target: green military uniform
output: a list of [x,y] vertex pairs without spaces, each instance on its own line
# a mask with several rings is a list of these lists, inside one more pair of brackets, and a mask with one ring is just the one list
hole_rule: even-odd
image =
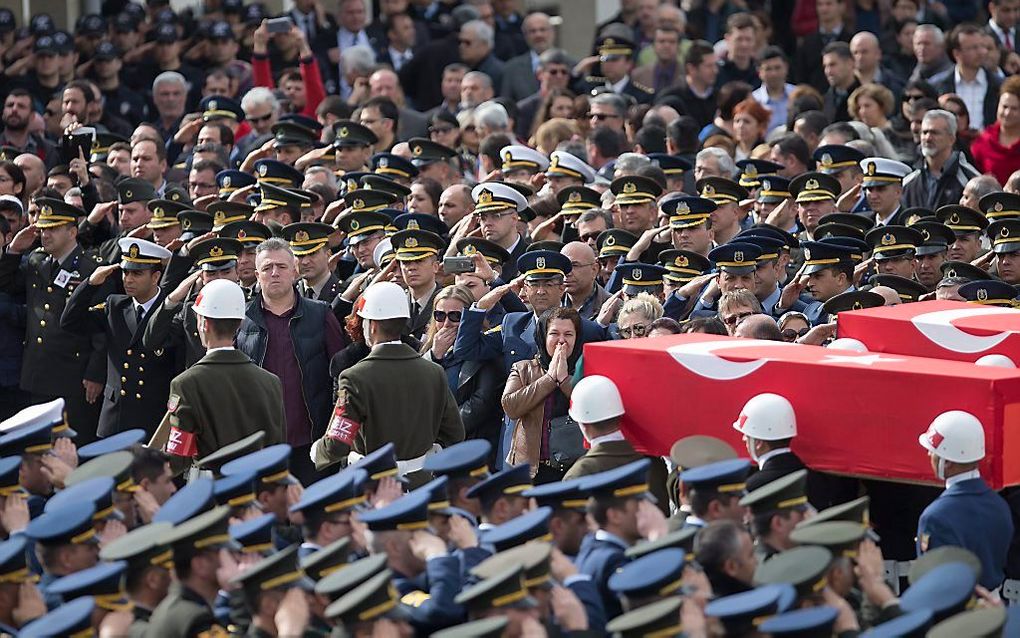
[[245,354],[235,349],[216,349],[206,355],[193,366],[171,380],[166,415],[160,429],[168,428],[168,437],[164,449],[172,455],[172,465],[175,472],[185,471],[192,458],[206,456],[228,444],[261,430],[266,431],[265,446],[285,441],[285,420],[281,381],[277,377],[254,364]]
[[338,401],[325,436],[313,445],[313,459],[318,469],[346,459],[351,449],[364,456],[389,442],[394,442],[398,460],[411,460],[425,455],[437,443],[445,447],[464,440],[465,432],[456,401],[452,395],[443,368],[425,360],[413,349],[402,343],[386,343],[375,346],[365,359],[340,374],[338,386]]
[[[565,473],[563,481],[599,473],[619,467],[646,457],[637,452],[629,441],[622,439],[596,443],[580,458]],[[664,461],[657,457],[647,457],[652,461],[649,470],[649,481],[650,490],[656,498],[659,506],[665,514],[669,515],[669,499],[666,491],[667,471]]]

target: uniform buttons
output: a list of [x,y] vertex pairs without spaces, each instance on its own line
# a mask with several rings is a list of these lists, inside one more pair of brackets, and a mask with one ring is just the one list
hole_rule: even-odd
[[54,292],[53,291],[52,285],[47,287],[47,292],[50,293]]
[[138,380],[138,386],[144,386],[144,380],[140,380],[142,379]]
[[144,368],[140,367],[139,367],[138,371],[140,372],[138,373],[144,373]]
[[45,327],[46,325],[46,321],[44,320],[40,320],[40,326]]
[[124,369],[128,369],[129,368],[129,364],[128,363],[124,363],[123,365]]
[[510,354],[513,355],[517,354],[516,353],[515,351],[511,350]]
[[135,397],[137,398],[135,399],[142,399],[142,395],[136,393]]
[[122,383],[126,383],[127,381],[127,379],[124,375],[123,377],[122,375],[121,380]]
[[129,348],[126,352],[127,355],[130,356],[132,355],[132,350],[130,349]]
[[127,395],[127,393],[126,391],[122,389],[120,392],[120,394],[122,397]]
[[44,304],[44,310],[48,311],[49,309],[50,311],[50,304],[46,303],[48,304]]
[[144,359],[146,355],[145,355],[144,351],[143,353],[140,353],[140,357],[143,359]]
[[37,337],[37,343],[41,344],[42,342],[43,344],[43,339],[41,337]]

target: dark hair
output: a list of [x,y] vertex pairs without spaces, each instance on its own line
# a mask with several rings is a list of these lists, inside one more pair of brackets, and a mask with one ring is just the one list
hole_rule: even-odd
[[680,334],[682,331],[682,327],[679,322],[674,319],[667,317],[661,317],[650,324],[649,329],[650,331],[659,330],[667,331],[673,334]]
[[544,370],[548,368],[553,356],[546,351],[545,345],[550,325],[555,320],[564,319],[570,321],[574,326],[576,337],[573,349],[568,358],[568,372],[573,373],[574,366],[581,353],[582,347],[581,333],[582,329],[582,321],[578,312],[570,307],[559,306],[545,311],[538,319],[536,327],[536,341],[538,356]]
[[501,162],[500,151],[507,146],[511,145],[513,142],[507,134],[503,133],[494,133],[483,138],[479,144],[479,154],[488,158],[498,167]]
[[620,132],[605,126],[600,126],[595,128],[589,133],[588,140],[599,152],[604,157],[616,157],[627,150],[626,141],[625,136]]
[[236,334],[242,322],[242,319],[228,319],[226,318],[216,319],[206,318],[207,329],[214,337],[222,339],[233,338]]
[[134,142],[133,147],[143,142],[150,142],[154,145],[157,158],[162,161],[166,161],[167,157],[166,153],[166,149],[162,141],[151,137],[143,137]]
[[213,171],[215,174],[225,169],[223,165],[212,160],[206,159],[202,159],[192,164],[191,169],[198,171]]
[[316,117],[322,117],[328,114],[333,115],[341,119],[349,119],[353,112],[353,108],[337,95],[327,95],[319,104],[316,108]]
[[140,483],[144,479],[154,481],[164,474],[166,464],[169,460],[169,456],[160,450],[152,448],[140,444],[136,444],[130,447],[133,458],[131,469],[132,478],[135,483]]
[[729,16],[726,23],[726,35],[733,31],[748,28],[757,28],[757,25],[751,15],[747,13],[742,12],[738,13],[734,13]]
[[856,129],[850,123],[840,121],[842,122],[835,122],[826,126],[822,131],[823,136],[833,133],[844,136],[850,141],[861,139]]
[[806,128],[816,135],[821,135],[822,131],[829,125],[829,121],[825,114],[817,110],[810,110],[797,115],[794,121],[801,120]]
[[737,496],[733,494],[722,494],[712,487],[702,490],[697,489],[693,487],[688,487],[687,492],[687,496],[693,513],[700,518],[704,517],[713,501],[718,501],[725,505],[728,501]]
[[937,99],[939,93],[931,83],[921,79],[915,79],[907,82],[903,90],[904,93],[913,89],[920,91],[926,98]]
[[[947,50],[951,53],[958,50],[960,45],[959,41],[960,35],[984,35],[985,33],[982,29],[974,24],[968,23],[964,23],[956,26],[950,31],[946,39]],[[951,56],[955,61],[955,56]]]
[[783,62],[788,63],[788,59],[784,51],[780,47],[772,45],[765,48],[760,55],[758,62],[759,67],[764,61],[780,58]]
[[740,550],[740,533],[745,530],[732,521],[726,520],[714,521],[698,532],[694,541],[694,549],[697,561],[708,570],[720,573],[726,561],[736,557]]
[[[940,106],[935,98],[930,98],[924,97],[909,103],[908,110],[910,117],[918,113],[925,112],[932,110],[940,109]],[[1007,79],[1000,88],[1000,95],[1004,92],[1003,89],[1010,78]],[[1014,86],[1020,86],[1020,83],[1014,81]],[[1020,91],[1016,94],[1020,97]]]
[[69,81],[64,87],[64,90],[71,89],[77,89],[82,92],[85,100],[88,104],[94,102],[97,98],[90,83],[84,80],[77,79]]
[[11,178],[15,186],[20,184],[22,188],[20,194],[17,196],[24,201],[25,197],[27,196],[26,189],[26,178],[23,170],[12,161],[0,161],[0,169],[3,169]]
[[635,135],[634,144],[640,144],[645,154],[652,153],[662,153],[666,152],[665,140],[666,134],[666,130],[661,127],[653,125],[647,125],[640,128]]
[[114,151],[128,151],[130,154],[131,147],[128,142],[115,142],[110,146],[108,150],[108,154]]
[[834,54],[845,60],[852,60],[853,57],[848,43],[840,41],[829,42],[823,49],[822,56]]
[[730,81],[720,87],[717,97],[717,103],[719,110],[720,117],[727,121],[732,120],[735,106],[750,96],[753,90],[749,84],[738,81]]
[[703,40],[697,40],[691,43],[684,61],[685,66],[688,65],[699,66],[705,58],[715,53],[713,45]]
[[229,126],[217,121],[215,122],[209,122],[203,125],[203,129],[206,126],[215,128],[219,130],[220,138],[220,144],[225,146],[229,145],[232,146],[235,141],[233,130]]
[[437,181],[431,178],[425,177],[417,177],[411,184],[421,184],[432,202],[434,210],[438,211],[439,205],[439,200],[443,190],[442,185]]
[[810,168],[812,161],[810,150],[805,140],[795,133],[787,133],[774,142],[773,146],[778,148],[783,154],[792,155],[802,163]]
[[688,115],[682,115],[669,124],[666,129],[667,135],[679,154],[692,153],[698,151],[698,123],[694,118]]
[[376,326],[379,339],[390,341],[399,339],[407,328],[407,320],[402,318],[395,318],[393,319],[388,319],[372,320],[372,325]]
[[[26,97],[30,99],[30,100],[34,100],[32,94],[27,90],[21,87],[15,87],[10,90],[7,94],[8,97],[12,96],[17,97]],[[34,104],[33,109],[34,111]]]
[[726,327],[717,317],[704,317],[689,320],[680,325],[681,333],[698,333],[711,334],[723,336],[728,335]]
[[393,101],[386,97],[378,96],[369,99],[361,106],[361,110],[372,107],[377,108],[382,118],[393,120],[393,131],[395,137],[399,123],[399,110],[397,106]]
[[639,167],[636,171],[635,174],[639,176],[647,177],[653,180],[665,191],[667,188],[667,178],[665,173],[662,168],[655,164],[650,164]]

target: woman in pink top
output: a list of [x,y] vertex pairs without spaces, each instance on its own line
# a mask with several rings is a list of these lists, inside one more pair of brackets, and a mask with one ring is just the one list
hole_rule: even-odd
[[975,166],[984,173],[989,173],[995,176],[1000,184],[1005,184],[1011,174],[1020,168],[1020,76],[1011,76],[1002,83],[999,92],[996,120],[975,138],[971,146]]

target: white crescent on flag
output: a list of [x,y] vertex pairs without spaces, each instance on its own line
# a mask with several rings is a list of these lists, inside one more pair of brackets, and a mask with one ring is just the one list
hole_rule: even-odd
[[785,342],[750,339],[701,341],[671,346],[666,350],[676,361],[694,373],[707,378],[718,380],[731,380],[741,378],[754,372],[766,364],[770,359],[758,359],[747,362],[738,362],[727,360],[715,354],[714,350],[734,350],[742,348],[785,347],[798,345]]
[[910,320],[921,334],[940,347],[958,353],[979,353],[995,347],[1007,339],[1011,333],[1007,332],[984,336],[968,334],[953,325],[953,321],[969,317],[1010,314],[1020,318],[1016,310],[1008,308],[986,307],[968,308],[936,311],[915,316]]

